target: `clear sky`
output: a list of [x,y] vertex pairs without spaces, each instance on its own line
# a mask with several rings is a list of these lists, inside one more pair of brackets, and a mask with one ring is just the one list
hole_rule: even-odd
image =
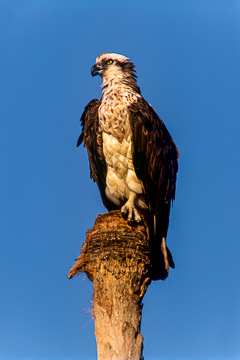
[[96,359],[94,328],[89,312],[92,296],[92,284],[84,275],[72,280],[67,280],[67,273],[80,251],[87,230],[92,226],[97,215],[105,210],[101,202],[97,187],[90,179],[86,149],[76,149],[76,143],[80,132],[79,119],[84,107],[92,98],[100,97],[100,78],[91,78],[90,69],[101,52],[116,52],[129,56],[135,64],[142,93],[164,120],[180,151],[180,168],[178,176],[176,199],[172,212],[168,243],[174,257],[176,268],[165,282],[152,282],[144,299],[142,330],[144,338],[144,356],[146,360],[168,359],[179,360],[240,359],[240,305],[239,258],[240,254],[239,213],[239,142],[240,128],[239,121],[240,1],[124,0],[120,1],[42,0],[0,0],[1,84],[0,88],[1,110],[0,152],[1,164],[0,188],[1,210],[0,217],[1,251],[0,272],[1,276],[0,359],[29,360]]

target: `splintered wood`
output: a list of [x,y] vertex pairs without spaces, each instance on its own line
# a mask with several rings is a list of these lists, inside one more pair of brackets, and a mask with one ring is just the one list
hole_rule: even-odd
[[144,225],[130,226],[122,217],[120,211],[112,211],[98,216],[92,229],[88,230],[86,239],[76,263],[69,272],[68,277],[69,279],[80,273],[85,272],[94,285],[93,306],[93,311],[95,323],[95,335],[97,344],[98,360],[140,360],[142,355],[143,337],[140,333],[141,318],[142,312],[142,300],[150,281],[150,246]]

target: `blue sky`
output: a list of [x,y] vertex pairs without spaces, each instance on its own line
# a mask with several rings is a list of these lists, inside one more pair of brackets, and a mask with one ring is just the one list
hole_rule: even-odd
[[142,326],[145,359],[195,360],[240,359],[239,210],[239,121],[240,1],[162,1],[104,1],[0,0],[1,78],[1,121],[0,144],[1,171],[0,184],[1,284],[0,359],[61,359],[96,359],[94,325],[88,311],[91,307],[92,285],[84,275],[71,281],[67,280],[67,273],[80,251],[87,230],[92,226],[97,215],[104,211],[96,185],[90,180],[86,150],[75,146],[80,131],[79,119],[85,105],[93,98],[100,96],[100,78],[92,78],[89,72],[99,53],[111,51],[129,56],[135,64],[142,93],[164,120],[180,151],[180,168],[178,177],[176,199],[171,216],[168,244],[174,256],[176,268],[165,282],[152,282],[144,299]]

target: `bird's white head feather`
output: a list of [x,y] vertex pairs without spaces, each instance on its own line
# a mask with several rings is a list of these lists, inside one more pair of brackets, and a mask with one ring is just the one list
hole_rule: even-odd
[[103,53],[96,58],[96,62],[92,69],[92,76],[99,75],[102,77],[103,81],[102,87],[106,87],[111,83],[123,83],[127,84],[131,87],[136,91],[140,93],[140,90],[136,83],[135,67],[128,57],[115,53]]

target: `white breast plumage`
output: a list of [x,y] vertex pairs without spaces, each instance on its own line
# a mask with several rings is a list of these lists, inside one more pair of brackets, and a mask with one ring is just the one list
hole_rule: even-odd
[[108,89],[107,93],[103,93],[101,104],[99,108],[99,122],[103,140],[103,151],[107,166],[106,190],[106,194],[109,200],[110,200],[118,206],[121,206],[129,198],[132,192],[134,196],[134,202],[144,209],[147,206],[144,200],[142,184],[137,177],[134,168],[132,159],[131,140],[128,107],[133,101],[137,100],[137,94],[132,93],[123,87],[119,89]]

